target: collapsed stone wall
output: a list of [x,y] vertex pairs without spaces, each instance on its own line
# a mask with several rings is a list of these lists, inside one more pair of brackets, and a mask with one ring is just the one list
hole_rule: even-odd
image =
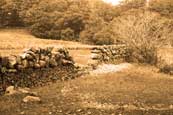
[[0,76],[1,74],[0,83],[0,89],[4,90],[3,89],[10,85],[26,87],[30,87],[35,86],[42,85],[50,81],[55,81],[59,79],[63,80],[68,79],[74,78],[75,76],[76,71],[75,64],[67,49],[63,48],[56,49],[52,47],[48,47],[46,48],[31,48],[27,50],[21,55],[14,55],[7,57],[0,57]]
[[[70,55],[68,51],[71,48],[58,48],[49,47],[45,48],[31,48],[27,50],[21,55],[15,55],[7,57],[0,57],[0,90],[3,90],[10,85],[22,87],[29,87],[40,86],[48,84],[55,81],[60,80],[72,79],[77,77],[84,73],[83,72],[83,71],[87,71],[88,69],[81,69],[81,67],[77,66]],[[91,50],[91,59],[88,64],[89,69],[94,69],[93,67],[97,67],[98,64],[105,63],[115,63],[113,62],[119,59],[123,59],[128,56],[127,47],[124,45],[111,45],[109,46],[101,46],[87,47],[87,49]],[[76,50],[80,49],[81,48],[77,48]]]
[[92,55],[91,56],[92,60],[94,60],[96,64],[105,63],[113,63],[117,60],[120,59],[125,59],[128,55],[127,49],[126,45],[111,45],[109,46],[104,46],[96,47],[92,48],[92,52],[91,50]]

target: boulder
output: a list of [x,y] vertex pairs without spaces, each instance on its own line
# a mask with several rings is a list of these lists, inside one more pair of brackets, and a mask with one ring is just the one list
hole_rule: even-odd
[[10,86],[6,88],[5,95],[12,95],[17,93],[17,92],[14,87],[15,86]]
[[39,97],[33,96],[26,96],[23,100],[24,103],[33,102],[41,102],[41,99]]

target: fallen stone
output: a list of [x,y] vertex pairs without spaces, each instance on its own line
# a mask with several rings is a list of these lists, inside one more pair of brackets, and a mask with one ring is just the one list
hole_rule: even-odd
[[17,92],[14,87],[15,86],[10,86],[6,88],[5,95],[12,95],[17,93]]
[[26,96],[23,100],[24,103],[33,102],[41,102],[41,99],[39,97],[33,96]]
[[27,88],[18,88],[18,91],[21,93],[27,94],[31,91],[28,91],[31,89]]

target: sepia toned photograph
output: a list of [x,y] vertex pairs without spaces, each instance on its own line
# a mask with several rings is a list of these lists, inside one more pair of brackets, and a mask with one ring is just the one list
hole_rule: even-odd
[[173,115],[173,0],[0,0],[0,115]]

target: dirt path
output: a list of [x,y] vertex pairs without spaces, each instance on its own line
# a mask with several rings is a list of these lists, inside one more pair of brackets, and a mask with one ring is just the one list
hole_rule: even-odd
[[113,64],[105,64],[99,65],[97,69],[90,72],[91,75],[99,75],[103,74],[114,73],[122,71],[131,67],[132,67],[132,65],[128,63],[122,63],[117,65]]

